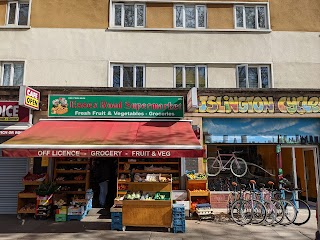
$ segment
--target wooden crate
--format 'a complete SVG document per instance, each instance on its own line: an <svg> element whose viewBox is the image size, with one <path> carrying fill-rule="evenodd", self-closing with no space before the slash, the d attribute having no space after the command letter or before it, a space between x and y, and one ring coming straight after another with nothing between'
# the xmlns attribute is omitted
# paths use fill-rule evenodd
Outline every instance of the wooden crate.
<svg viewBox="0 0 320 240"><path fill-rule="evenodd" d="M167 200L123 200L123 217L122 221L123 226L129 226L162 227L166 227L170 228L172 220L172 205L171 201Z"/></svg>

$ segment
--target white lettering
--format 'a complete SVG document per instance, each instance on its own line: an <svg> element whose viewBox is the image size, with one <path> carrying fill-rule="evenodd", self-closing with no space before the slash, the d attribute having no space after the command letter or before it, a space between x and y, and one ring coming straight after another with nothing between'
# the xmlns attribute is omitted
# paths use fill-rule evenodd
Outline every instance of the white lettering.
<svg viewBox="0 0 320 240"><path fill-rule="evenodd" d="M123 151L114 151L110 150L106 150L104 151L91 151L90 155L94 157L120 157L122 152Z"/></svg>

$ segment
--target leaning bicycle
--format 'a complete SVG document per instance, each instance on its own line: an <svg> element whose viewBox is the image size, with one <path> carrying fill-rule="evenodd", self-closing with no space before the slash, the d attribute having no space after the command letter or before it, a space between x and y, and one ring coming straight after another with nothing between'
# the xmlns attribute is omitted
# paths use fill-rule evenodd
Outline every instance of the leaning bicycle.
<svg viewBox="0 0 320 240"><path fill-rule="evenodd" d="M235 154L241 152L233 152L230 154L220 154L219 150L217 150L217 156L215 157L211 157L207 158L207 175L210 176L217 176L221 171L230 170L231 170L232 174L236 176L237 177L243 177L247 172L247 165L245 160L236 156ZM229 158L224 165L221 160L225 160L225 156Z"/></svg>

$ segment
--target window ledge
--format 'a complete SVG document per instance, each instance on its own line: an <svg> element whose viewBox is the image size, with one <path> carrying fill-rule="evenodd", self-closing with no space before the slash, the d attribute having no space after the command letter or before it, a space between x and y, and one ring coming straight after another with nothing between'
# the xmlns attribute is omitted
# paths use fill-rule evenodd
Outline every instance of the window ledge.
<svg viewBox="0 0 320 240"><path fill-rule="evenodd" d="M133 28L119 27L110 27L105 31L109 30L110 31L154 31L173 32L199 32L232 32L239 33L237 32L250 33L269 33L273 31L270 29L195 29L175 28L137 28L131 27Z"/></svg>
<svg viewBox="0 0 320 240"><path fill-rule="evenodd" d="M0 30L26 30L31 29L31 26L30 25L26 26L13 26L9 25L11 26L0 26Z"/></svg>

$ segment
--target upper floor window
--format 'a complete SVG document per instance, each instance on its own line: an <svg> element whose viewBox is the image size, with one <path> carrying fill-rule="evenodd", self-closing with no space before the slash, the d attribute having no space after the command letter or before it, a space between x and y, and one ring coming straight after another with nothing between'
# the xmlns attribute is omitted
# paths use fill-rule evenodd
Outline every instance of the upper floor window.
<svg viewBox="0 0 320 240"><path fill-rule="evenodd" d="M250 5L246 6L240 5L236 5L235 8L235 24L236 28L253 29L269 29L268 22L267 6L265 5L260 5L254 6Z"/></svg>
<svg viewBox="0 0 320 240"><path fill-rule="evenodd" d="M174 82L174 86L177 88L193 88L191 87L206 88L207 86L207 67L203 65L190 66L178 65L174 67L174 75L175 77Z"/></svg>
<svg viewBox="0 0 320 240"><path fill-rule="evenodd" d="M143 65L133 65L116 64L112 65L112 87L141 87L145 87L145 66Z"/></svg>
<svg viewBox="0 0 320 240"><path fill-rule="evenodd" d="M0 62L0 74L1 86L18 86L23 85L24 69L24 63L20 62Z"/></svg>
<svg viewBox="0 0 320 240"><path fill-rule="evenodd" d="M270 88L271 86L270 74L270 70L269 66L265 65L258 66L246 65L238 65L237 68L237 75L238 87L241 88Z"/></svg>
<svg viewBox="0 0 320 240"><path fill-rule="evenodd" d="M6 24L9 25L21 26L25 26L29 25L29 3L27 0L26 2L20 1L9 1L7 7L7 15Z"/></svg>
<svg viewBox="0 0 320 240"><path fill-rule="evenodd" d="M127 3L115 3L113 6L113 25L117 27L144 27L145 25L145 4L141 4L141 3L137 4Z"/></svg>
<svg viewBox="0 0 320 240"><path fill-rule="evenodd" d="M206 13L206 6L204 5L184 5L176 4L178 5L174 5L174 27L177 28L206 28Z"/></svg>

